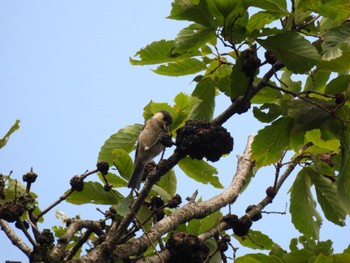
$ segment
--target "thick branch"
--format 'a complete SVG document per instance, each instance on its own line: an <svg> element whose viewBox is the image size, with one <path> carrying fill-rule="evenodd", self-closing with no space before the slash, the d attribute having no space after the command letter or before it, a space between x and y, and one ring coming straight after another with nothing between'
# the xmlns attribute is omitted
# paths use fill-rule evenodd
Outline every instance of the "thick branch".
<svg viewBox="0 0 350 263"><path fill-rule="evenodd" d="M57 245L53 250L51 254L51 258L57 259L62 257L65 253L67 246L70 242L76 233L82 229L85 228L92 232L96 233L99 236L104 234L98 221L88 220L74 220L68 227L65 233L59 240Z"/></svg>
<svg viewBox="0 0 350 263"><path fill-rule="evenodd" d="M143 235L139 238L125 244L120 245L116 247L113 253L114 259L127 257L131 255L136 255L142 253L149 245L149 238L153 243L164 234L175 228L179 225L195 218L203 218L210 214L235 201L245 184L253 166L250 156L251 142L252 144L254 136L249 136L248 143L243 155L238 156L238 163L237 170L229 187L220 194L208 200L199 203L193 202L185 205L169 216L159 222L148 232Z"/></svg>
<svg viewBox="0 0 350 263"><path fill-rule="evenodd" d="M8 224L5 220L1 219L0 220L0 226L10 240L11 240L12 244L19 248L25 255L29 257L32 251L31 248L26 245L27 244L23 242L21 238L20 239Z"/></svg>

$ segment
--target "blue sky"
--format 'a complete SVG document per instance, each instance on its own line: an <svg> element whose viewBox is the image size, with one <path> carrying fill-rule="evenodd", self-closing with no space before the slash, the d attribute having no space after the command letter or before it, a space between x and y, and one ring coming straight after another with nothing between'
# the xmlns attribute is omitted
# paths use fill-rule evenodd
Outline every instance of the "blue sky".
<svg viewBox="0 0 350 263"><path fill-rule="evenodd" d="M0 1L0 81L1 93L0 116L0 137L19 118L21 128L10 139L8 145L0 150L0 173L7 174L13 170L12 177L20 179L32 166L39 177L31 189L39 194L39 203L42 208L48 206L69 188L69 181L72 176L94 169L100 147L109 136L126 125L143 122L142 114L143 108L150 100L172 103L174 97L181 91L190 93L194 86L191 82L192 77L173 78L156 75L147 67L137 67L129 65L129 57L134 55L139 49L156 40L174 38L178 32L186 23L165 19L169 15L171 0L104 1L79 0L73 1ZM227 187L236 169L236 154L242 153L248 135L257 131L261 126L252 119L249 113L242 116L236 116L225 125L235 139L235 148L231 155L221 160L218 164L220 181ZM252 229L261 230L287 250L290 238L300 235L291 225L289 215L265 215L264 219L254 224ZM265 190L273 181L273 171L266 169L258 174L250 186L233 207L233 213L242 215L247 205L258 203L264 196ZM179 192L183 197L190 196L196 188L205 199L219 192L210 185L202 186L181 174L178 176ZM321 239L334 238L336 251L341 251L348 242L350 231L346 228L337 227L324 222L324 227L321 231ZM84 218L99 218L94 205L76 206L64 203L56 208L63 211L70 217L80 214ZM0 262L7 260L22 260L26 263L26 259L1 233ZM288 198L287 192L290 185L283 187L277 199L267 210L272 211L284 211ZM52 214L46 218L42 228L47 228L60 222ZM229 100L219 96L217 103L217 113L229 104ZM246 250L240 249L237 255L242 255ZM108 208L100 207L103 211Z"/></svg>

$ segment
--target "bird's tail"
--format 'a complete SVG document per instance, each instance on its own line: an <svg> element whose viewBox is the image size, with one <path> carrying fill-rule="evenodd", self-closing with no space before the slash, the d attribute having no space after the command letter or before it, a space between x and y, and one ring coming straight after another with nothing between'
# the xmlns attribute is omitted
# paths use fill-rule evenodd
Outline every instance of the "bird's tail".
<svg viewBox="0 0 350 263"><path fill-rule="evenodd" d="M129 180L128 184L128 188L137 189L139 190L142 179L144 171L145 165L143 162L137 162L135 165L133 173Z"/></svg>

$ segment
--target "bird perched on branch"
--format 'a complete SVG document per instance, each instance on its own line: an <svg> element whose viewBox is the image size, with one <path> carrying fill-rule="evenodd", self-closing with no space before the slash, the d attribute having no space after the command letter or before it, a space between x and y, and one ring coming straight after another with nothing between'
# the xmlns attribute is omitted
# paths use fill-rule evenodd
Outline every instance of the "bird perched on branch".
<svg viewBox="0 0 350 263"><path fill-rule="evenodd" d="M129 180L128 187L134 189L139 189L142 179L145 167L148 162L152 161L153 158L161 153L164 149L164 145L160 141L162 133L168 134L168 128L172 121L172 117L169 112L163 110L158 112L151 118L146 122L139 136L135 154L134 166L134 170L132 175Z"/></svg>

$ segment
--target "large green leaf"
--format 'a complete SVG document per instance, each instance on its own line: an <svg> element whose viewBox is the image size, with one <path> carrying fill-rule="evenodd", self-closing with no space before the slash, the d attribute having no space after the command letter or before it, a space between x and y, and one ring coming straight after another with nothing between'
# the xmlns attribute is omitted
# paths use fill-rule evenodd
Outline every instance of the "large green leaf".
<svg viewBox="0 0 350 263"><path fill-rule="evenodd" d="M317 51L315 47L307 40L296 32L287 32L268 37L266 40L257 40L266 50L270 50L274 52L277 56L279 61L283 63L288 69L294 73L304 73L311 69L313 66L317 65L320 60L320 56Z"/></svg>
<svg viewBox="0 0 350 263"><path fill-rule="evenodd" d="M123 198L121 194L115 190L111 191L107 191L103 189L105 188L99 183L97 182L93 182L89 181L91 182L84 182L84 187L83 191L79 192L76 191L71 194L66 200L67 202L80 205L81 204L85 204L89 203L94 204L115 205L116 204Z"/></svg>
<svg viewBox="0 0 350 263"><path fill-rule="evenodd" d="M341 133L341 145L342 157L341 168L338 177L337 183L339 198L344 208L349 215L350 213L350 129L347 124L344 124L344 127L342 132Z"/></svg>
<svg viewBox="0 0 350 263"><path fill-rule="evenodd" d="M213 117L215 105L215 82L211 79L213 78L203 78L196 86L195 90L193 91L192 96L198 98L198 99L197 103L193 106L189 115L189 119L195 120L196 119L200 119L210 121Z"/></svg>
<svg viewBox="0 0 350 263"><path fill-rule="evenodd" d="M265 11L261 11L252 15L249 19L247 26L247 30L251 33L255 32L258 33L265 25L269 24L275 20L275 16Z"/></svg>
<svg viewBox="0 0 350 263"><path fill-rule="evenodd" d="M325 92L328 94L335 94L344 92L348 93L345 95L350 95L350 75L340 75L330 81L327 85L325 89Z"/></svg>
<svg viewBox="0 0 350 263"><path fill-rule="evenodd" d="M332 181L321 174L309 168L307 171L310 178L315 187L318 202L322 209L326 218L333 223L341 226L345 226L346 213L343 208L338 198L336 185L332 183Z"/></svg>
<svg viewBox="0 0 350 263"><path fill-rule="evenodd" d="M334 72L338 72L342 73L346 72L350 69L350 65L349 60L350 62L350 50L347 50L342 52L342 56L339 57L335 59L333 59L329 61L322 60L318 67L319 69L323 71Z"/></svg>
<svg viewBox="0 0 350 263"><path fill-rule="evenodd" d="M272 123L271 125L265 127L261 130L258 133L255 137L252 146L252 157L255 161L256 168L257 167L265 166L277 162L281 157L284 151L288 149L290 132L293 124L292 120L288 118L280 118Z"/></svg>
<svg viewBox="0 0 350 263"><path fill-rule="evenodd" d="M183 170L186 175L195 180L202 183L206 184L210 183L213 186L217 188L223 188L223 186L220 182L218 177L216 176L215 176L218 172L216 168L210 165L206 162L202 160L191 159L190 157L184 157L179 163L179 167Z"/></svg>
<svg viewBox="0 0 350 263"><path fill-rule="evenodd" d="M325 17L332 18L330 19L335 20L335 22L344 20L349 17L350 13L350 2L347 0L329 0L325 1L313 0L304 1L306 0L300 0L296 1L296 8L307 11L313 11Z"/></svg>
<svg viewBox="0 0 350 263"><path fill-rule="evenodd" d="M125 180L121 177L113 173L109 172L104 177L103 177L101 173L99 171L98 176L103 183L105 183L105 182L104 178L105 177L108 183L108 184L112 185L113 189L114 188L124 187L127 186L127 181Z"/></svg>
<svg viewBox="0 0 350 263"><path fill-rule="evenodd" d="M171 170L163 176L161 178L156 184L157 185L153 186L153 190L159 194L162 198L164 201L168 201L176 194L177 186L177 179L174 170Z"/></svg>
<svg viewBox="0 0 350 263"><path fill-rule="evenodd" d="M0 140L0 148L4 147L6 144L8 140L12 133L13 133L17 130L18 130L20 126L19 127L19 122L21 121L17 120L16 121L12 126L7 132L3 138L1 139Z"/></svg>
<svg viewBox="0 0 350 263"><path fill-rule="evenodd" d="M216 22L212 13L209 9L208 2L212 2L209 0L195 0L197 1L189 0L175 0L172 4L172 9L169 17L170 19L183 20L192 21L205 26L210 27L216 28Z"/></svg>
<svg viewBox="0 0 350 263"><path fill-rule="evenodd" d="M151 70L154 72L161 75L172 76L180 76L194 74L198 72L202 71L206 69L206 65L202 62L197 59L193 58L188 58L183 60L172 63L169 63L165 65L160 65L157 69Z"/></svg>
<svg viewBox="0 0 350 263"><path fill-rule="evenodd" d="M233 235L233 237L237 239L240 243L242 245L249 248L253 249L268 250L272 249L272 245L274 244L273 240L268 236L259 231L252 230L250 229L248 234L249 238L246 236L241 236Z"/></svg>
<svg viewBox="0 0 350 263"><path fill-rule="evenodd" d="M324 88L331 74L330 72L326 72L318 70L314 70L308 77L304 86L304 90L310 90L317 91L321 92L324 91Z"/></svg>
<svg viewBox="0 0 350 263"><path fill-rule="evenodd" d="M332 28L326 32L324 36L324 40L322 43L322 48L324 53L322 58L325 60L331 60L339 57L343 55L343 50L349 50L350 48L350 24L344 24L340 26L335 28Z"/></svg>
<svg viewBox="0 0 350 263"><path fill-rule="evenodd" d="M322 223L322 219L320 215L316 209L316 203L313 197L310 189L311 185L311 181L308 173L313 170L307 168L303 168L298 174L291 188L290 193L291 193L290 200L290 212L292 217L292 221L295 227L302 233L307 236L317 239L319 238L319 233L320 227Z"/></svg>
<svg viewBox="0 0 350 263"><path fill-rule="evenodd" d="M233 262L238 263L283 263L283 261L277 257L275 256L271 256L259 253L255 254L247 254L241 257L239 257Z"/></svg>
<svg viewBox="0 0 350 263"><path fill-rule="evenodd" d="M205 46L207 43L216 39L215 31L213 28L204 26L199 24L191 24L191 25L181 30L175 39L174 48L172 52L177 53L181 53L191 51L196 51L201 47Z"/></svg>
<svg viewBox="0 0 350 263"><path fill-rule="evenodd" d="M260 122L264 122L269 123L273 121L277 118L282 114L282 110L280 106L276 104L268 103L266 103L259 107L254 107L253 110L254 117L260 121ZM267 113L266 111L267 109Z"/></svg>
<svg viewBox="0 0 350 263"><path fill-rule="evenodd" d="M113 159L113 163L116 167L121 177L122 177L125 179L129 179L133 171L133 162L129 154L125 150L121 149L113 149L112 151Z"/></svg>
<svg viewBox="0 0 350 263"><path fill-rule="evenodd" d="M173 40L161 40L153 42L140 50L134 55L140 59L134 59L130 58L130 63L133 65L146 65L166 63L171 62L175 62L186 58L201 54L199 52L195 53L173 54L171 51L173 50L174 42Z"/></svg>
<svg viewBox="0 0 350 263"><path fill-rule="evenodd" d="M138 124L133 124L135 125L130 125L123 128L106 140L99 153L98 160L99 162L103 161L108 162L111 167L113 165L113 161L115 157L112 152L115 149L122 149L127 152L131 152L135 147L135 143L143 126L144 125Z"/></svg>
<svg viewBox="0 0 350 263"><path fill-rule="evenodd" d="M280 17L284 16L288 14L287 5L285 0L249 0L245 2L249 3L252 6L260 8L264 10L266 10L266 12L276 15L279 15Z"/></svg>

